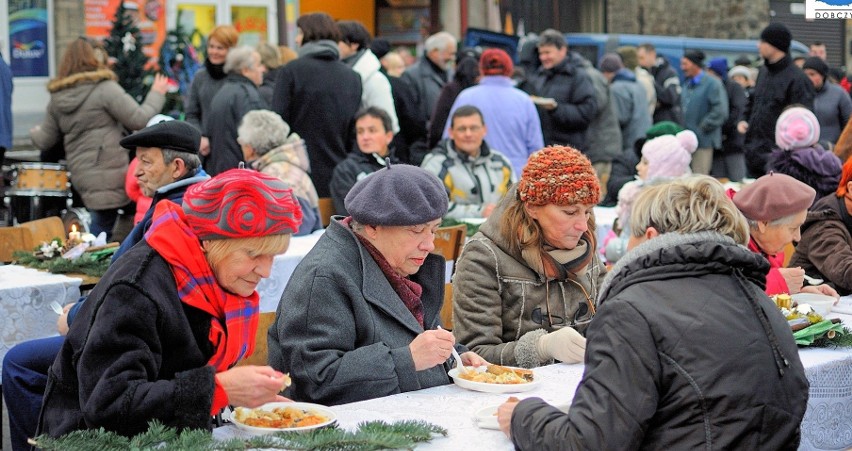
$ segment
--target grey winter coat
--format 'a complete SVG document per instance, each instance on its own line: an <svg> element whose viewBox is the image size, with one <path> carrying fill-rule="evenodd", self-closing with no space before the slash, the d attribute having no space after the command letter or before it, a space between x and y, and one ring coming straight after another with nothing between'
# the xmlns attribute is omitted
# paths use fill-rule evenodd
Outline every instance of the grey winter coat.
<svg viewBox="0 0 852 451"><path fill-rule="evenodd" d="M850 99L850 95L839 86L826 80L821 89L817 90L814 100L814 113L818 119L820 126L820 141L828 142L832 144L836 143L842 131L852 114L852 99Z"/></svg>
<svg viewBox="0 0 852 451"><path fill-rule="evenodd" d="M320 240L299 264L286 287L277 310L275 323L270 327L268 337L268 362L273 368L290 373L292 384L285 395L295 400L333 405L369 399L446 384L450 383L447 363L417 372L408 345L424 330L393 289L378 265L348 226L341 224L341 217L335 217ZM441 255L429 254L419 272L409 278L424 287L421 297L426 329L436 329L440 324L440 312L443 302L445 263ZM460 352L466 351L463 346L456 345Z"/></svg>
<svg viewBox="0 0 852 451"><path fill-rule="evenodd" d="M621 155L623 151L621 130L613 99L607 79L587 60L575 52L569 52L572 63L585 70L593 84L597 110L592 120L589 124L586 135L586 148L581 151L594 163L609 162Z"/></svg>
<svg viewBox="0 0 852 451"><path fill-rule="evenodd" d="M407 83L415 97L413 106L417 109L414 113L419 123L428 129L431 116L442 89L449 79L449 74L445 72L439 72L439 69L424 55L421 59L405 70L400 78Z"/></svg>
<svg viewBox="0 0 852 451"><path fill-rule="evenodd" d="M721 148L722 142L722 127L729 114L729 105L726 91L720 80L709 75L706 71L701 73L699 82L694 84L692 80L686 81L681 94L682 110L684 121L684 126L696 134L699 148Z"/></svg>
<svg viewBox="0 0 852 451"><path fill-rule="evenodd" d="M43 123L30 134L35 146L41 149L49 149L62 141L73 186L80 194L86 208L97 210L116 208L127 205L130 201L125 192L125 178L129 161L128 151L119 146L120 139L129 131L134 131L145 127L148 120L161 110L165 100L162 94L150 91L141 105L122 89L112 71L105 69L75 74L68 77L51 80L47 87L51 97Z"/></svg>
<svg viewBox="0 0 852 451"><path fill-rule="evenodd" d="M486 360L493 363L530 368L553 362L539 358L536 346L538 338L556 329L548 322L548 303L555 326L575 324L578 331L583 333L593 314L578 315L580 304L587 304L587 295L593 303L606 270L595 251L584 276L563 280L547 279L523 258L519 249L508 249L499 231L503 213L517 194L514 186L488 219L465 246L459 259L453 279L453 291L454 337Z"/></svg>
<svg viewBox="0 0 852 451"><path fill-rule="evenodd" d="M185 120L200 129L204 136L208 136L207 130L203 128L204 115L211 111L210 104L213 98L220 88L224 85L225 77L219 78L213 78L205 67L197 71L191 83L186 104L186 109Z"/></svg>
<svg viewBox="0 0 852 451"><path fill-rule="evenodd" d="M616 264L602 286L599 311L588 329L584 374L567 415L533 397L518 403L511 421L512 439L519 450L584 449L600 450L621 449L752 449L770 450L796 449L800 439L800 424L807 406L808 382L787 322L772 301L762 291L769 265L765 259L715 231L686 235L667 233L638 246Z"/></svg>
<svg viewBox="0 0 852 451"><path fill-rule="evenodd" d="M652 125L652 117L647 108L647 96L641 84L637 82L635 74L627 69L621 69L615 75L610 86L613 102L621 132L623 153L633 151L636 140L645 137L645 133Z"/></svg>

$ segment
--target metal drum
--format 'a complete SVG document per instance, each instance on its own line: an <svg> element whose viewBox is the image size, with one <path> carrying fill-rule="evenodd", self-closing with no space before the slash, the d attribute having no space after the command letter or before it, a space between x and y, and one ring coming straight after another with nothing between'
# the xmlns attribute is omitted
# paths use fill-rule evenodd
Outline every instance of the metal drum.
<svg viewBox="0 0 852 451"><path fill-rule="evenodd" d="M9 225L53 215L58 215L60 211L70 207L72 202L69 175L65 165L53 163L29 163L25 162L10 166L11 185L5 190L3 198L4 204L9 212Z"/></svg>
<svg viewBox="0 0 852 451"><path fill-rule="evenodd" d="M91 226L91 216L87 209L80 207L74 207L68 209L62 216L63 223L66 230L72 230L72 225L76 225L77 232L86 233L90 232Z"/></svg>
<svg viewBox="0 0 852 451"><path fill-rule="evenodd" d="M14 166L12 171L13 177L11 187L6 194L22 196L36 195L66 197L70 187L69 174L64 164L48 163L21 163Z"/></svg>

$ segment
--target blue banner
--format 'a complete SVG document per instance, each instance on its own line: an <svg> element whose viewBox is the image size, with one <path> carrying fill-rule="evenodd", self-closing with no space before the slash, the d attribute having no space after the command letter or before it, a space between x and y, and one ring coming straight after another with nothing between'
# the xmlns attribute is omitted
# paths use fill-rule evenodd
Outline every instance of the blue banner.
<svg viewBox="0 0 852 451"><path fill-rule="evenodd" d="M43 7L36 7L24 9L13 10L10 4L9 16L11 51L10 57L11 63L11 69L15 77L49 77L47 9Z"/></svg>

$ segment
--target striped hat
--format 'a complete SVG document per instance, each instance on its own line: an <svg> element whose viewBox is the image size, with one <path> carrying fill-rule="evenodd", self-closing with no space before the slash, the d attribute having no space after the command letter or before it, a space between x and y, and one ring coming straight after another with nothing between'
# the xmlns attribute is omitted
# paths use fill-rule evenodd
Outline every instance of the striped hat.
<svg viewBox="0 0 852 451"><path fill-rule="evenodd" d="M775 137L777 146L783 150L791 150L801 148L813 147L818 141L820 136L820 127L817 117L809 110L802 107L793 107L786 110L781 114L776 123Z"/></svg>
<svg viewBox="0 0 852 451"><path fill-rule="evenodd" d="M517 191L520 200L530 205L541 205L552 204L561 206L581 204L588 205L596 205L600 199L600 185L595 171L588 158L579 151L571 147L565 146L551 146L538 151L531 155L522 172Z"/></svg>
<svg viewBox="0 0 852 451"><path fill-rule="evenodd" d="M291 234L297 232L302 220L302 213L299 205L290 188L282 180L252 170L242 169L231 169L203 182L192 185L184 194L182 207L185 214L187 223L200 240L208 240L259 237L280 234Z"/></svg>

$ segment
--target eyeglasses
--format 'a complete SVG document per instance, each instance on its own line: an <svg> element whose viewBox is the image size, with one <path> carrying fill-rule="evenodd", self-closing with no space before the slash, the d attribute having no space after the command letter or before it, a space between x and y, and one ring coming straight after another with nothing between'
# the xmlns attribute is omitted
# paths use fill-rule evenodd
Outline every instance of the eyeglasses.
<svg viewBox="0 0 852 451"><path fill-rule="evenodd" d="M565 318L561 316L551 314L549 315L539 307L533 310L531 314L531 320L537 324L544 325L546 321L553 329L558 329L567 326L574 326L587 323L591 321L591 315L589 315L589 306L585 301L579 304L577 309L570 324L566 324Z"/></svg>

